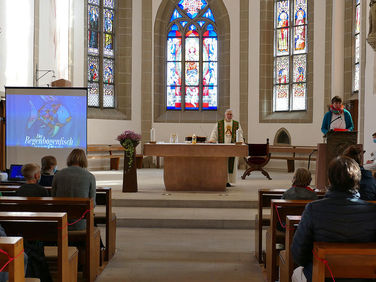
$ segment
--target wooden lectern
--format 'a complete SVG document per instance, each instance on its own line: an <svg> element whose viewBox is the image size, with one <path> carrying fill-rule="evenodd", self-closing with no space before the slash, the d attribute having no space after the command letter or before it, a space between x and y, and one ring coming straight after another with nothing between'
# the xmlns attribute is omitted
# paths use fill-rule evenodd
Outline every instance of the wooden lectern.
<svg viewBox="0 0 376 282"><path fill-rule="evenodd" d="M326 135L327 143L319 143L317 146L318 150L316 164L316 188L320 190L325 190L328 185L328 178L327 173L329 164L332 159L342 154L345 149L351 145L357 144L357 131L329 131Z"/></svg>

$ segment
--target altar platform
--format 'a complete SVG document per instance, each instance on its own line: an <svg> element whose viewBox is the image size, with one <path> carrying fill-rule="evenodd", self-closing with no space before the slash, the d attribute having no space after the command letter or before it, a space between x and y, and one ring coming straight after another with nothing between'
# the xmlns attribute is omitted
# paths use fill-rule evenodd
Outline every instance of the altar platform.
<svg viewBox="0 0 376 282"><path fill-rule="evenodd" d="M244 180L240 179L244 171L238 170L238 183L224 191L211 192L205 191L199 192L165 191L163 179L163 169L143 169L137 170L138 180L138 193L122 193L122 171L91 171L96 176L97 186L107 186L113 188L113 209L116 213L118 220L117 225L123 227L151 227L186 228L208 228L231 229L252 229L254 225L254 216L257 211L257 189L262 188L290 188L293 174L277 170L269 170L273 180L268 180L259 172L254 172Z"/></svg>

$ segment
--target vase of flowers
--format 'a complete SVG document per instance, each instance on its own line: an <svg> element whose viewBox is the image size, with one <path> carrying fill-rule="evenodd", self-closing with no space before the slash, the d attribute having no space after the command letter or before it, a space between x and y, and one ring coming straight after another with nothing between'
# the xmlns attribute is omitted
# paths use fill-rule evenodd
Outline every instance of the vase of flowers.
<svg viewBox="0 0 376 282"><path fill-rule="evenodd" d="M136 163L135 157L136 147L139 143L141 139L141 135L129 130L126 130L116 138L124 148L124 166L123 181L123 185L122 192L138 192L137 180Z"/></svg>

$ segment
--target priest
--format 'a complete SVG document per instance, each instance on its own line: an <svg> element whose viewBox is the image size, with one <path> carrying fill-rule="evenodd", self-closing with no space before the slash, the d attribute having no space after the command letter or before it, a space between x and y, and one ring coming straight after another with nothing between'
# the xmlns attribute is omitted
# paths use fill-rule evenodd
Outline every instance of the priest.
<svg viewBox="0 0 376 282"><path fill-rule="evenodd" d="M242 129L239 122L232 119L233 115L231 108L225 111L225 115L224 119L217 122L212 131L209 139L209 143L236 143L236 133L238 129L238 141L243 141ZM231 187L231 183L236 183L237 172L238 162L238 158L230 157L228 161L228 178L227 182L226 187Z"/></svg>

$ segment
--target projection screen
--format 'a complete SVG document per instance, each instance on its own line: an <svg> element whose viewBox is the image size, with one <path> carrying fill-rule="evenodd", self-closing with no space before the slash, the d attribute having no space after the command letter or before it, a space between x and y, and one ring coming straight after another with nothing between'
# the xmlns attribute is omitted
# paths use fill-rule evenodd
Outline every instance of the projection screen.
<svg viewBox="0 0 376 282"><path fill-rule="evenodd" d="M41 88L19 87L5 87L6 107L6 164L8 169L12 164L36 163L40 165L41 158L46 155L52 155L56 157L58 164L58 169L66 167L66 159L69 153L75 148L80 148L86 151L87 141L87 88Z"/></svg>

